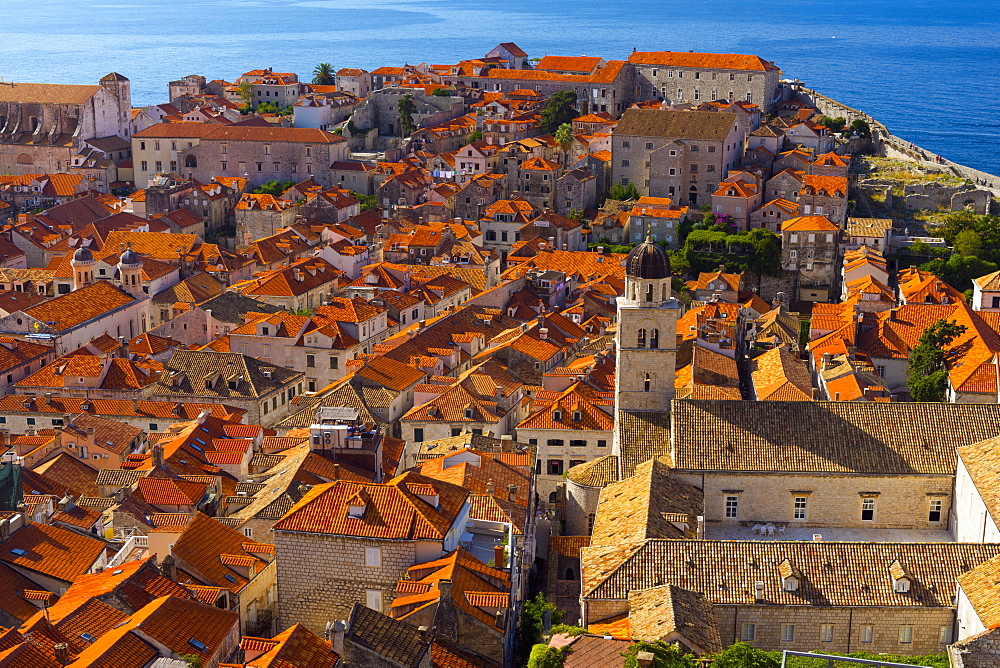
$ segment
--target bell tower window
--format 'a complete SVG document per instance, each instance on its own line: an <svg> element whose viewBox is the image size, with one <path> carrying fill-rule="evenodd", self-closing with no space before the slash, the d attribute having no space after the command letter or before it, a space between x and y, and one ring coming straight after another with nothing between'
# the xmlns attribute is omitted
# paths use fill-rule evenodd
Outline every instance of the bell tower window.
<svg viewBox="0 0 1000 668"><path fill-rule="evenodd" d="M652 283L648 283L646 287L646 291L645 302L653 302L653 292L654 292Z"/></svg>
<svg viewBox="0 0 1000 668"><path fill-rule="evenodd" d="M658 346L659 333L658 329L654 329L651 331L650 342L650 349L656 349L660 346Z"/></svg>
<svg viewBox="0 0 1000 668"><path fill-rule="evenodd" d="M637 348L646 348L646 330L643 328L639 328L637 336Z"/></svg>
<svg viewBox="0 0 1000 668"><path fill-rule="evenodd" d="M650 373L646 372L644 376L644 389L643 391L647 393L651 391L651 380Z"/></svg>

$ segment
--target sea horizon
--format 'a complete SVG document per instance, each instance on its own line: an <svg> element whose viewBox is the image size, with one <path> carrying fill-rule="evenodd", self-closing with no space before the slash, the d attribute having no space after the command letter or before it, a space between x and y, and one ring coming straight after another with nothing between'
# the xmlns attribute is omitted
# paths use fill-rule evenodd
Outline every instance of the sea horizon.
<svg viewBox="0 0 1000 668"><path fill-rule="evenodd" d="M621 0L611 9L592 0L509 1L502 7L481 8L454 0L283 0L152 0L134 4L120 0L38 0L5 8L4 27L0 28L0 76L6 81L87 84L114 70L131 79L134 107L167 102L167 82L191 74L232 81L245 71L267 67L296 73L307 82L317 62L331 62L335 68L454 62L481 56L498 43L514 41L532 56L583 54L625 60L633 49L751 53L776 62L786 78L800 78L807 86L879 119L896 135L956 162L1000 175L1000 135L994 127L1000 112L992 72L1000 61L1000 19L982 11L982 3L886 0L882 3L774 0L750 3L733 0L704 0L696 2ZM80 5L87 9L88 25L104 28L95 34L80 29Z"/></svg>

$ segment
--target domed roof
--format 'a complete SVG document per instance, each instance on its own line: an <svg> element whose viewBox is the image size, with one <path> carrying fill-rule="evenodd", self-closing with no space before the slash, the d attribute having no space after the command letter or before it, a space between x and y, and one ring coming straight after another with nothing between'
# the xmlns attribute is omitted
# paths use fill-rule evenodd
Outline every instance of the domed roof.
<svg viewBox="0 0 1000 668"><path fill-rule="evenodd" d="M670 277L672 273L669 261L665 252L647 237L646 241L632 249L625 260L626 275L644 279L660 279Z"/></svg>
<svg viewBox="0 0 1000 668"><path fill-rule="evenodd" d="M127 265L136 265L141 264L142 261L140 255L130 248L120 255L120 264Z"/></svg>
<svg viewBox="0 0 1000 668"><path fill-rule="evenodd" d="M73 255L73 261L78 262L90 262L94 260L92 253L86 246L82 246L76 250Z"/></svg>

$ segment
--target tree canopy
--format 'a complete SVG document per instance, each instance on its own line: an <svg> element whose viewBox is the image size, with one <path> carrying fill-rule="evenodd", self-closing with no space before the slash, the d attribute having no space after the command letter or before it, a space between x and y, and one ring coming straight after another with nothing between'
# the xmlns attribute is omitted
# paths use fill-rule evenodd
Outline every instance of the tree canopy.
<svg viewBox="0 0 1000 668"><path fill-rule="evenodd" d="M539 125L542 130L547 133L555 133L561 125L572 122L579 114L575 107L577 100L577 92L569 91L558 91L550 97L546 109L542 112Z"/></svg>
<svg viewBox="0 0 1000 668"><path fill-rule="evenodd" d="M295 185L294 181L287 181L271 180L262 184L252 191L255 194L268 194L278 198L288 189Z"/></svg>
<svg viewBox="0 0 1000 668"><path fill-rule="evenodd" d="M649 668L695 668L699 665L692 656L681 652L676 645L659 640L654 642L639 641L635 643L624 653L624 668L639 668L637 654L645 652L649 652L654 656Z"/></svg>
<svg viewBox="0 0 1000 668"><path fill-rule="evenodd" d="M336 78L333 67L330 63L320 62L314 69L312 83L318 85L331 85L335 84Z"/></svg>
<svg viewBox="0 0 1000 668"><path fill-rule="evenodd" d="M413 96L408 94L401 97L397 104L397 110L399 115L401 135L408 136L414 132L416 128L413 118L413 114L417 111L416 105L413 101Z"/></svg>
<svg viewBox="0 0 1000 668"><path fill-rule="evenodd" d="M913 401L928 402L940 402L945 401L947 389L947 374L945 367L948 356L946 348L952 341L966 332L966 326L940 319L925 329L909 356L908 375L908 383Z"/></svg>

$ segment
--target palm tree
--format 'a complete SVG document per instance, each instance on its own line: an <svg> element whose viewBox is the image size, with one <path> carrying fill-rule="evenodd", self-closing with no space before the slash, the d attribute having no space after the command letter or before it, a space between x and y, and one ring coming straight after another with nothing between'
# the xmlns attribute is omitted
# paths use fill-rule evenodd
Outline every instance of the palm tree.
<svg viewBox="0 0 1000 668"><path fill-rule="evenodd" d="M574 139L571 124L566 123L559 126L553 136L555 140L558 144L561 152L564 158L563 163L564 163L563 167L566 168L566 155L571 147Z"/></svg>
<svg viewBox="0 0 1000 668"><path fill-rule="evenodd" d="M319 63L314 69L312 83L319 85L333 85L335 82L335 74L332 64L323 62L325 63Z"/></svg>

